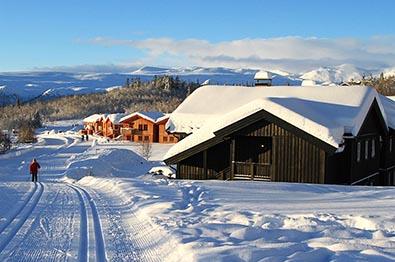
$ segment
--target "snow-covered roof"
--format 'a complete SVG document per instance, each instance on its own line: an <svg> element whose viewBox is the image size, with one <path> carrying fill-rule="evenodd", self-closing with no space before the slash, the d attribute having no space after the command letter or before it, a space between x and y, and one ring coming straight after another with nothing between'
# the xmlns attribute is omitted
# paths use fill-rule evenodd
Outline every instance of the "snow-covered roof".
<svg viewBox="0 0 395 262"><path fill-rule="evenodd" d="M174 145L166 154L165 159L169 158L190 148L215 137L215 132L259 111L264 110L276 116L332 146L338 148L343 141L343 134L348 133L357 135L362 125L366 115L374 99L376 99L386 122L390 127L395 128L395 103L388 99L379 95L373 88L357 86L345 87L336 86L292 87L281 86L263 88L253 87L209 86L202 86L188 97L184 101L170 116L167 127L170 132L193 133ZM385 111L381 101L385 99ZM390 120L387 122L387 115Z"/></svg>
<svg viewBox="0 0 395 262"><path fill-rule="evenodd" d="M379 94L380 100L384 108L385 113L387 117L388 126L394 129L395 127L395 101L391 97L387 97Z"/></svg>
<svg viewBox="0 0 395 262"><path fill-rule="evenodd" d="M154 123L155 123L159 122L168 117L168 116L161 112L151 111L153 112L136 112L126 115L120 119L120 122L122 122L132 117L138 116L142 118L146 119Z"/></svg>
<svg viewBox="0 0 395 262"><path fill-rule="evenodd" d="M113 114L109 114L106 119L110 120L111 122L115 124L119 124L121 122L120 120L126 115L123 113L115 113Z"/></svg>
<svg viewBox="0 0 395 262"><path fill-rule="evenodd" d="M90 123L98 121L102 119L105 119L106 118L106 114L95 114L91 115L83 119L83 122Z"/></svg>
<svg viewBox="0 0 395 262"><path fill-rule="evenodd" d="M254 79L257 80L268 79L272 79L272 74L270 72L264 71L259 71L255 74Z"/></svg>

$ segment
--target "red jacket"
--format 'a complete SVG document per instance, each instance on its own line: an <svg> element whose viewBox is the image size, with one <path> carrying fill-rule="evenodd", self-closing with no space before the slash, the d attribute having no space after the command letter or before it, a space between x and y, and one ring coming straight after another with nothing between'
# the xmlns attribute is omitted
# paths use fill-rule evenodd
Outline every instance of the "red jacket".
<svg viewBox="0 0 395 262"><path fill-rule="evenodd" d="M29 167L30 168L30 172L31 174L36 173L34 174L38 173L38 168L39 170L40 166L38 162L32 162Z"/></svg>

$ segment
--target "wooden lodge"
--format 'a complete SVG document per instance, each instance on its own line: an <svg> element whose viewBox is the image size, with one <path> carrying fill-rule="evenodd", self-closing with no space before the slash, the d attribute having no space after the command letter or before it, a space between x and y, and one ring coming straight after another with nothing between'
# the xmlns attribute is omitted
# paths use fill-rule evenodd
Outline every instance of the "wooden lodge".
<svg viewBox="0 0 395 262"><path fill-rule="evenodd" d="M120 132L122 125L120 122L120 120L123 116L123 114L109 114L103 121L103 125L102 123L103 129L103 136L108 138L115 139L120 137Z"/></svg>
<svg viewBox="0 0 395 262"><path fill-rule="evenodd" d="M95 114L88 117L83 120L84 126L84 130L81 131L86 134L94 134L106 137L112 139L117 139L138 142L147 141L153 143L174 143L178 142L178 138L174 135L166 132L165 126L168 120L169 116L159 112L136 112L131 114L110 114L106 115L102 114Z"/></svg>
<svg viewBox="0 0 395 262"><path fill-rule="evenodd" d="M124 140L135 141L135 142L148 141L152 143L175 143L178 141L177 137L173 135L166 132L165 127L169 116L164 114L160 112L137 112L128 115L122 118L120 122L122 126L121 130L121 134Z"/></svg>
<svg viewBox="0 0 395 262"><path fill-rule="evenodd" d="M171 114L169 122L170 131L188 136L171 148L165 157L165 163L177 165L177 179L210 179L231 180L240 179L286 182L364 185L395 185L395 103L387 98L378 94L374 89L365 87L231 87L205 86L195 91Z"/></svg>
<svg viewBox="0 0 395 262"><path fill-rule="evenodd" d="M95 114L88 117L83 120L84 129L84 133L91 135L95 134L99 135L103 135L103 123L107 116L103 114Z"/></svg>

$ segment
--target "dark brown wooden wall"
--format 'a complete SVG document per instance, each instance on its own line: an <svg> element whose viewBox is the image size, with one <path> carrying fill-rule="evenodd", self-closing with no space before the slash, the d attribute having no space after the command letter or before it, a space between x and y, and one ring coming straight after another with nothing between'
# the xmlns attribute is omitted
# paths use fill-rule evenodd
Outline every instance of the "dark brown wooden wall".
<svg viewBox="0 0 395 262"><path fill-rule="evenodd" d="M212 147L206 150L207 158L207 173L205 173L204 166L204 152L199 153L178 163L177 172L177 178L188 179L194 179L198 180L205 179L225 179L229 177L230 167L230 161L229 154L230 148L229 141L225 141Z"/></svg>
<svg viewBox="0 0 395 262"><path fill-rule="evenodd" d="M178 163L178 178L187 179L225 179L229 178L230 168L230 140L235 139L236 146L243 137L260 137L265 139L270 138L271 147L271 151L260 154L258 158L258 163L271 163L271 171L272 181L294 182L317 183L324 183L325 169L325 152L321 149L308 141L297 136L277 125L264 120L261 120L229 136L227 140L207 150L207 176L204 172L203 151ZM238 158L243 159L242 153L248 154L248 148L245 148L238 152Z"/></svg>
<svg viewBox="0 0 395 262"><path fill-rule="evenodd" d="M177 164L177 175L176 173L177 178L186 179L194 179L198 180L202 179L206 179L204 172L203 163L203 152L194 155L182 161Z"/></svg>
<svg viewBox="0 0 395 262"><path fill-rule="evenodd" d="M270 123L264 120L262 120L236 133L239 135L254 136L271 137L273 138L272 153L272 165L271 169L272 181L287 182L323 183L324 183L325 169L325 152L308 141L299 137L279 126L273 123ZM265 158L261 159L266 162Z"/></svg>

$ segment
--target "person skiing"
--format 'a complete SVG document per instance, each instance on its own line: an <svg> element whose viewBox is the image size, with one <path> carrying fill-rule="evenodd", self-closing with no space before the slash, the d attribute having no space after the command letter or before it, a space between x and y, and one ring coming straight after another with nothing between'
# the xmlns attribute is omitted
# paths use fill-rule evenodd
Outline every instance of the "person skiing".
<svg viewBox="0 0 395 262"><path fill-rule="evenodd" d="M30 171L30 173L32 176L32 182L37 182L37 179L38 169L40 169L40 165L39 164L35 158L34 157L29 167Z"/></svg>

